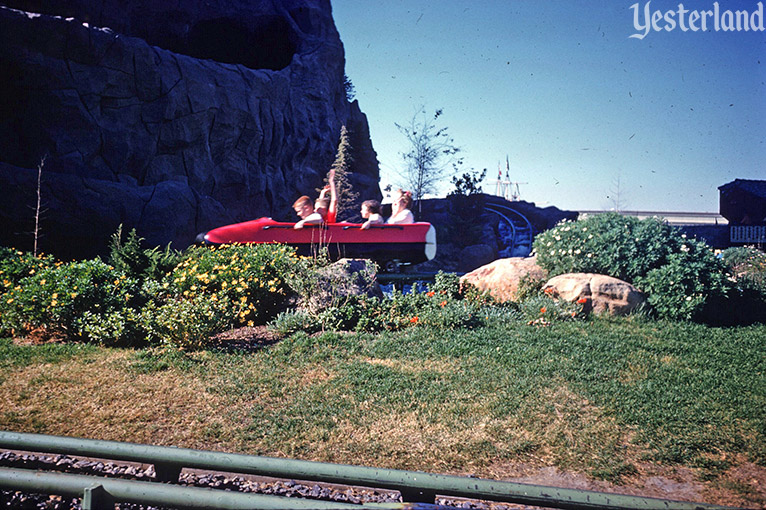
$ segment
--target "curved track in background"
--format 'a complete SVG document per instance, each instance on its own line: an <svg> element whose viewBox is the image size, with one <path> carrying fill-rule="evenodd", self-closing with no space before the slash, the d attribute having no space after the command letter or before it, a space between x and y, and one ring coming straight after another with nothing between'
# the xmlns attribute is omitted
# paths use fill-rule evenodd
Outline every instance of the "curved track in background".
<svg viewBox="0 0 766 510"><path fill-rule="evenodd" d="M503 258L512 257L526 257L531 253L534 236L533 228L530 222L524 215L499 201L489 201L485 206L485 210L494 213L500 217L497 232L499 244L501 247L498 252L499 257Z"/></svg>

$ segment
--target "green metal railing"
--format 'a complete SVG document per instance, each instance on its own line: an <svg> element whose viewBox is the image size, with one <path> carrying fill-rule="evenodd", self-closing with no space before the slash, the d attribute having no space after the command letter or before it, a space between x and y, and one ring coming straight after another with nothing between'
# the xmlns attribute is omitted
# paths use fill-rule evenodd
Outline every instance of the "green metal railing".
<svg viewBox="0 0 766 510"><path fill-rule="evenodd" d="M503 502L573 510L649 510L653 509L676 510L714 510L727 508L715 505L659 499L473 478L388 469L254 456L179 448L34 434L0 431L0 448L128 461L154 465L157 481L177 481L182 468L193 468L217 471L396 490L401 493L404 502L433 504L437 495ZM0 478L0 483L9 488L13 477L8 477L7 482ZM104 480L105 491L112 493Z"/></svg>
<svg viewBox="0 0 766 510"><path fill-rule="evenodd" d="M54 494L63 496L82 497L82 510L113 510L116 502L122 502L190 509L226 509L271 510L275 509L294 510L355 510L369 509L386 510L433 510L445 508L436 505L419 503L374 503L358 504L285 497L173 485L142 481L104 478L94 476L32 471L23 469L0 468L0 488L9 488L37 493Z"/></svg>

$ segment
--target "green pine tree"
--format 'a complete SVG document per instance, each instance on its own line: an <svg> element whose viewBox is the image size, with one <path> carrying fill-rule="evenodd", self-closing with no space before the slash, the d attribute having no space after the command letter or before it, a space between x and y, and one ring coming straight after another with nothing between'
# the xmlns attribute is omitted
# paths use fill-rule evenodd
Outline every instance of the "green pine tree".
<svg viewBox="0 0 766 510"><path fill-rule="evenodd" d="M359 205L359 194L353 191L353 187L350 181L350 174L353 163L352 148L349 139L349 134L345 124L341 129L339 142L335 160L331 168L335 170L335 182L338 196L337 213L337 221L344 221L357 220L360 203ZM329 182L327 177L325 177L325 183Z"/></svg>

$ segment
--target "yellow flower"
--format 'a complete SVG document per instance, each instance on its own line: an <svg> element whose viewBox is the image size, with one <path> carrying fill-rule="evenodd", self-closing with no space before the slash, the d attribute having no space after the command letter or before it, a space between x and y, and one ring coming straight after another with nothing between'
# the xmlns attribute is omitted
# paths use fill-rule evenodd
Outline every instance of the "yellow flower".
<svg viewBox="0 0 766 510"><path fill-rule="evenodd" d="M44 279L43 279L40 281L40 285L44 285L46 284L46 280Z"/></svg>
<svg viewBox="0 0 766 510"><path fill-rule="evenodd" d="M53 301L54 300L56 299L58 295L57 293L53 293L51 297Z"/></svg>

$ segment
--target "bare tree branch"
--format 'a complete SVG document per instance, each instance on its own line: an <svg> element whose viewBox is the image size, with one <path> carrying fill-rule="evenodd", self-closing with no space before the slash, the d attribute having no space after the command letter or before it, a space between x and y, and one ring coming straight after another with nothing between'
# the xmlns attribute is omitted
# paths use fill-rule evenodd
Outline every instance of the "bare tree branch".
<svg viewBox="0 0 766 510"><path fill-rule="evenodd" d="M410 147L408 151L402 154L405 164L405 169L400 174L410 189L415 200L419 203L425 194L436 192L439 184L449 176L457 173L458 166L462 164L462 158L456 156L462 151L455 144L446 127L437 127L436 122L443 113L443 109L437 109L432 118L426 115L425 107L421 107L413 116L407 125L395 124L397 128L408 140Z"/></svg>

